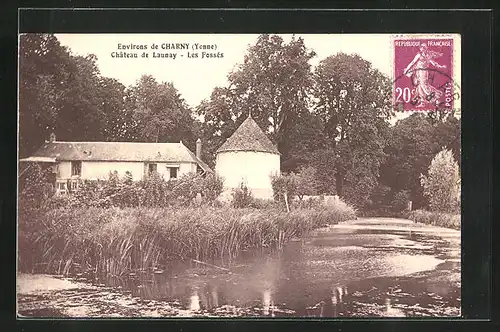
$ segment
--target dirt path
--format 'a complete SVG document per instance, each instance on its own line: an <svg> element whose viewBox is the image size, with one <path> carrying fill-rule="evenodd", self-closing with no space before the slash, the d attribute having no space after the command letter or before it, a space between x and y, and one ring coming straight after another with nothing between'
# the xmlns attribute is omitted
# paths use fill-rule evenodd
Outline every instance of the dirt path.
<svg viewBox="0 0 500 332"><path fill-rule="evenodd" d="M402 218L368 217L370 218L359 218L355 220L344 222L340 224L331 226L337 228L354 229L358 229L362 228L366 229L383 230L410 231L427 232L431 232L441 236L447 236L460 237L461 231L447 228L417 223L411 220Z"/></svg>

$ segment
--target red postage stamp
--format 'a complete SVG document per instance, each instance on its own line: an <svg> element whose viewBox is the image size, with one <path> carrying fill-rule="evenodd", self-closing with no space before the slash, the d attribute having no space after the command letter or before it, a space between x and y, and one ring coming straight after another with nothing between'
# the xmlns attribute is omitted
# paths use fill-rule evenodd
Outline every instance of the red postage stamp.
<svg viewBox="0 0 500 332"><path fill-rule="evenodd" d="M454 38L397 38L393 40L394 56L394 105L401 111L418 111L453 110L454 102L457 97L454 87L453 75L454 53Z"/></svg>

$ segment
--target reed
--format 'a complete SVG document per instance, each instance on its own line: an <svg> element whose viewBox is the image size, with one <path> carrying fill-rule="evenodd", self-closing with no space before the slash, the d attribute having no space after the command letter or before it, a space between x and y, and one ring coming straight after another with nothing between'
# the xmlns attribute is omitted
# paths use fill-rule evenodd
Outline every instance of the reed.
<svg viewBox="0 0 500 332"><path fill-rule="evenodd" d="M261 209L248 208L238 209L229 207L215 208L208 206L204 207L178 209L172 208L76 208L69 209L61 208L19 215L19 251L20 269L30 272L37 270L47 273L69 274L88 271L118 276L137 270L149 270L166 267L173 261L193 259L206 262L218 260L218 264L228 265L244 250L280 250L291 238L304 236L314 229L329 224L334 224L352 218L352 214L344 213L332 206L310 209L297 209L287 213L277 208Z"/></svg>

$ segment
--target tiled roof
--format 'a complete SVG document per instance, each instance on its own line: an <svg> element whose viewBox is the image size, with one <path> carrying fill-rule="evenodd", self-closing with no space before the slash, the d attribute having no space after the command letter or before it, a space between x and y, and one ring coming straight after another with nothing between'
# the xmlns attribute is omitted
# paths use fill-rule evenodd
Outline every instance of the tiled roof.
<svg viewBox="0 0 500 332"><path fill-rule="evenodd" d="M208 166L198 158L182 143L149 143L127 142L57 142L46 142L34 153L32 157L37 157L54 158L58 161L85 160L94 161L133 161L156 162L190 162L199 164L205 171L210 170Z"/></svg>
<svg viewBox="0 0 500 332"><path fill-rule="evenodd" d="M212 171L209 166L205 163L192 152L186 147L185 147L187 151L188 151L191 156L205 172L212 172Z"/></svg>
<svg viewBox="0 0 500 332"><path fill-rule="evenodd" d="M217 151L217 153L229 151L252 151L265 152L279 154L277 149L250 115Z"/></svg>

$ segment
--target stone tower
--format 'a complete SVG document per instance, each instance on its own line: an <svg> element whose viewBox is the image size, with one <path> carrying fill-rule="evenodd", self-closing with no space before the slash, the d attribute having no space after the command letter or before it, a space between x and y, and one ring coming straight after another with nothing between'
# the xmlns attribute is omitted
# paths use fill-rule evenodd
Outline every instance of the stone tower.
<svg viewBox="0 0 500 332"><path fill-rule="evenodd" d="M242 182L251 190L252 194L255 198L272 199L273 195L270 176L276 174L280 174L280 154L277 149L249 114L247 118L216 152L216 164L215 169L218 174L224 178L224 191L222 195L223 200L231 197L232 190L239 187Z"/></svg>

